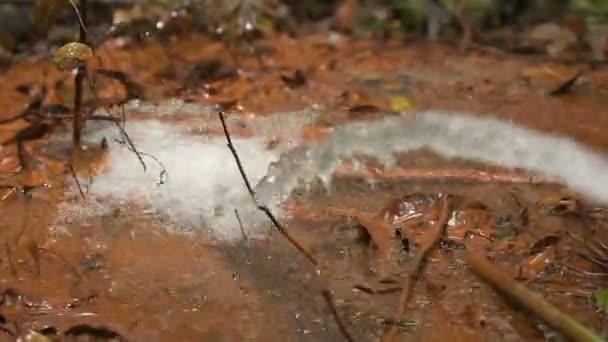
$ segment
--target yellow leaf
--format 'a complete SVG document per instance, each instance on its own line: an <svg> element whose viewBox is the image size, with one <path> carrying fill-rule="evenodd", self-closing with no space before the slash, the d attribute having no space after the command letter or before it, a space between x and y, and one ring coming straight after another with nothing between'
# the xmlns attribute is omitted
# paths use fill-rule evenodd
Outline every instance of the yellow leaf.
<svg viewBox="0 0 608 342"><path fill-rule="evenodd" d="M52 339L38 332L31 330L25 337L25 341L30 342L50 342L53 340Z"/></svg>
<svg viewBox="0 0 608 342"><path fill-rule="evenodd" d="M409 99L407 97L403 96L394 96L390 98L390 107L392 111L398 111L396 112L406 111L410 109L411 107L411 103Z"/></svg>
<svg viewBox="0 0 608 342"><path fill-rule="evenodd" d="M258 21L257 23L257 27L260 31L266 35L271 35L274 31L274 26L273 21L269 18L265 17L261 17Z"/></svg>

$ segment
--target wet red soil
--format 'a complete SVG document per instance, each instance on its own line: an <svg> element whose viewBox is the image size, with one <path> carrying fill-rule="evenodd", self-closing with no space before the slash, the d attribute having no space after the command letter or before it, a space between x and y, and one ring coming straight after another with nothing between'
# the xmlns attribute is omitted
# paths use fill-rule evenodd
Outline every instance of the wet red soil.
<svg viewBox="0 0 608 342"><path fill-rule="evenodd" d="M79 200L77 194L65 199L63 183L66 178L63 164L44 161L38 173L6 177L6 183L46 182L53 186L36 190L28 203L15 194L0 202L0 247L1 314L5 321L0 337L9 340L51 326L61 333L79 324L103 327L132 341L337 341L343 338L320 292L328 287L333 292L338 315L357 342L378 340L394 315L399 292L398 275L378 275L378 253L368 241L397 250L396 271L408 272L409 262L426 231L424 222L397 224L385 218L391 203L407 194L449 193L475 205L458 207L439 247L431 253L399 328L402 341L479 340L544 340L553 333L538 319L516 308L469 270L464 257L464 245L488 255L509 274L605 336L604 315L593 306L593 294L606 280L601 266L580 256L588 252L583 241L603 241L604 220L554 210L572 192L552 184L530 184L522 173L463 162L447 162L425 151L402 157L403 171L380 175L372 188L360 175L345 171L338 175L331 193L318 189L296 195L289 204L293 217L284 224L294 236L319 262L320 273L276 232L263 241L243 241L233 246L215 242L202 231L184 234L166 233L163 219L143 216L129 205L108 215L86 217L68 224L65 231L57 231L54 221L58 202ZM312 106L323 108L320 119L302 133L310 140L322 138L326 127L356 119L372 119L383 114L347 110L355 106L367 105L390 110L391 97L406 96L414 110L442 109L491 115L538 129L568 135L601 151L608 147L607 91L608 75L605 69L592 70L583 65L566 65L475 51L463 54L448 47L415 42L346 40L331 45L323 35L298 38L277 37L258 42L263 51L263 68L253 56L241 56L236 76L182 89L195 63L218 58L229 68L235 67L222 44L194 34L161 46L157 41L124 48L108 47L97 52L106 68L122 70L146 88L145 96L152 100L176 96L202 103L236 103L229 115L257 115ZM29 98L14 89L21 84L46 84L51 90L58 79L65 79L65 87L51 92L46 102L71 103L71 77L56 70L48 61L38 60L12 65L0 75L2 118L19 113ZM570 94L555 98L546 92L583 69L583 83ZM97 101L115 101L126 93L121 84L99 80ZM6 147L3 172L7 174L16 167L14 147ZM78 173L106 161L96 155L79 160ZM291 77L299 69L307 80L303 85L289 87L280 75ZM0 127L0 138L9 137L26 123L20 121ZM47 141L43 139L29 146L34 155Z"/></svg>

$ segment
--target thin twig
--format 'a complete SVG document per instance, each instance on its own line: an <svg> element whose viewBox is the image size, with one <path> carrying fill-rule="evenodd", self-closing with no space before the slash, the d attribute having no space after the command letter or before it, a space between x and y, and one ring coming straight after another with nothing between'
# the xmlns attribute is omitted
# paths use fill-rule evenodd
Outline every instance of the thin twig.
<svg viewBox="0 0 608 342"><path fill-rule="evenodd" d="M86 28L85 21L86 10L85 10L83 15L81 15L81 12L78 7L74 2L73 0L68 0L70 4L73 8L79 21L80 27L81 31L82 29L88 36L88 32ZM81 4L84 8L86 5L86 0L79 0L81 1Z"/></svg>
<svg viewBox="0 0 608 342"><path fill-rule="evenodd" d="M30 193L29 193L24 190L23 196L24 200L24 204L23 219L20 232L18 234L15 240L15 245L18 246L21 239L25 234L28 228L28 221L30 209L30 201L31 197Z"/></svg>
<svg viewBox="0 0 608 342"><path fill-rule="evenodd" d="M234 146L233 145L231 137L226 124L223 112L219 111L218 115L222 125L227 142L227 145L231 152L234 158L240 173L251 198L258 210L262 211L270 220L276 229L298 250L316 267L318 263L314 257L291 236L279 222L267 206L259 201L243 168L242 163Z"/></svg>
<svg viewBox="0 0 608 342"><path fill-rule="evenodd" d="M112 114L108 108L103 107L105 110L108 116L94 115L96 114L90 115L85 119L88 119L100 121L110 121L114 123L118 128L124 138L127 142L130 147L130 150L135 153L139 161L143 168L144 172L147 170L147 167L141 156L141 154L137 149L135 145L126 131L124 127L126 123L126 115L124 110L124 106L121 102L121 116L120 120L116 119L111 116ZM88 78L89 82L88 83L95 101L100 102L99 96L98 98L95 87L91 78ZM162 173L161 171L161 181L162 179ZM74 115L74 121L76 118ZM151 157L151 155L147 155ZM159 164L163 164L159 162ZM166 175L166 169L165 172Z"/></svg>
<svg viewBox="0 0 608 342"><path fill-rule="evenodd" d="M258 210L262 211L271 221L276 229L299 251L316 267L319 265L315 258L294 239L277 220L268 207L259 201L243 168L242 163L234 146L224 118L223 112L218 112L218 113L224 132L227 141L227 145L231 152L234 158L240 173L253 202L256 206ZM328 289L323 289L321 293L328 305L343 337L348 342L354 342L353 338L348 331L340 318L335 307L333 297ZM235 213L242 227L241 220L235 208Z"/></svg>
<svg viewBox="0 0 608 342"><path fill-rule="evenodd" d="M132 152L134 152L143 168L144 172L148 169L142 157L141 152L139 152L128 134L124 128L120 123L118 119L113 118L99 115L91 115L89 118L93 120L104 121L108 121L114 123L121 133L121 134L125 139Z"/></svg>
<svg viewBox="0 0 608 342"><path fill-rule="evenodd" d="M61 260L64 264L68 266L71 270L78 278L83 279L84 277L77 267L75 266L68 260L62 255L55 251L47 248L45 247L37 246L37 249L42 252L45 252L54 256Z"/></svg>
<svg viewBox="0 0 608 342"><path fill-rule="evenodd" d="M13 255L11 249L11 248L8 243L9 242L5 242L5 248L7 256L7 260L13 276L16 277L17 277L18 273L13 261Z"/></svg>
<svg viewBox="0 0 608 342"><path fill-rule="evenodd" d="M79 62L75 79L74 107L73 132L73 141L74 145L80 145L81 137L83 122L82 112L83 88L83 82L86 76L87 70L86 64L83 62ZM79 42L86 45L87 43L87 33L86 29L87 13L87 0L80 0L80 9L76 8L78 17L80 22L79 38ZM70 2L74 7L74 3L70 0Z"/></svg>
<svg viewBox="0 0 608 342"><path fill-rule="evenodd" d="M127 146L125 141L115 140L117 142L122 145L125 145L127 149L135 153L139 153L140 155L148 157L155 161L161 168L161 171L159 175L159 180L157 184L161 185L165 184L169 176L169 174L164 165L158 158L150 154L143 152L139 151L135 151L133 148L128 145Z"/></svg>
<svg viewBox="0 0 608 342"><path fill-rule="evenodd" d="M239 214L238 209L235 208L234 211L236 217L238 221L239 225L244 241L248 241L248 237L244 229L244 227L241 218Z"/></svg>
<svg viewBox="0 0 608 342"><path fill-rule="evenodd" d="M70 161L69 165L69 169L71 174L74 179L77 186L82 199L86 199L85 193L84 192L81 186L81 184L75 171L72 163Z"/></svg>
<svg viewBox="0 0 608 342"><path fill-rule="evenodd" d="M38 249L38 245L34 238L28 241L27 245L27 249L35 264L36 274L37 278L41 276L41 269L40 252Z"/></svg>
<svg viewBox="0 0 608 342"><path fill-rule="evenodd" d="M363 292L370 295L379 295L390 294L401 291L404 289L401 287L393 287L382 289L374 289L370 287L363 285L357 284L353 286L353 289Z"/></svg>
<svg viewBox="0 0 608 342"><path fill-rule="evenodd" d="M348 331L344 323L341 319L338 313L335 305L335 301L332 294L329 290L325 289L321 291L321 293L327 304L336 322L341 333L347 342L352 342L356 341Z"/></svg>
<svg viewBox="0 0 608 342"><path fill-rule="evenodd" d="M424 266L424 262L429 254L439 242L444 234L446 224L449 218L450 210L450 205L448 195L445 195L440 203L441 207L440 215L434 225L430 236L423 243L412 262L412 267L410 271L403 281L402 290L399 301L394 321L399 323L402 319L413 289L419 274ZM391 325L381 340L385 342L391 342L395 340L398 328L397 325Z"/></svg>

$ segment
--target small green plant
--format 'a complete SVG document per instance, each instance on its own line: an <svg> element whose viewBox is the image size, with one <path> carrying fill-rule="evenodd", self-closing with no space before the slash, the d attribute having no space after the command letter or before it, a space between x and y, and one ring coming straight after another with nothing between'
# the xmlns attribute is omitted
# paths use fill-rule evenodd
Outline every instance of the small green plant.
<svg viewBox="0 0 608 342"><path fill-rule="evenodd" d="M589 21L597 23L608 23L608 1L602 0L572 0L570 6L576 11L578 11L585 15Z"/></svg>
<svg viewBox="0 0 608 342"><path fill-rule="evenodd" d="M395 9L397 11L400 24L403 29L408 30L415 30L420 28L424 20L425 16L424 4L425 0L393 0L392 5Z"/></svg>
<svg viewBox="0 0 608 342"><path fill-rule="evenodd" d="M596 305L599 310L604 313L608 313L608 288L601 288L596 291L594 295Z"/></svg>

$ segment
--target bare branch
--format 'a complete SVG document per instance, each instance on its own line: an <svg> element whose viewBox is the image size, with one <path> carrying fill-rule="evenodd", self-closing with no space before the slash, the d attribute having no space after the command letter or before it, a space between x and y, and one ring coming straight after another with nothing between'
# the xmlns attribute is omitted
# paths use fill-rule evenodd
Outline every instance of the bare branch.
<svg viewBox="0 0 608 342"><path fill-rule="evenodd" d="M223 112L218 112L218 113L224 132L227 141L227 145L235 159L237 166L252 200L258 209L266 214L276 229L299 251L316 267L318 263L314 257L291 236L279 222L267 206L259 201L255 193L245 172L237 152L232 143L232 140L226 124Z"/></svg>
<svg viewBox="0 0 608 342"><path fill-rule="evenodd" d="M117 119L111 117L96 115L91 115L88 119L103 121L108 121L114 123L121 133L121 136L123 136L131 151L135 153L137 157L145 172L148 169L142 157L141 152L139 152L128 134L124 128Z"/></svg>
<svg viewBox="0 0 608 342"><path fill-rule="evenodd" d="M68 167L72 176L74 179L77 186L82 199L86 199L85 193L84 192L81 186L81 184L75 171L72 163L69 163Z"/></svg>
<svg viewBox="0 0 608 342"><path fill-rule="evenodd" d="M327 304L336 322L341 333L347 342L351 342L355 341L351 334L349 333L339 315L335 306L335 301L332 294L328 289L324 289L321 293Z"/></svg>
<svg viewBox="0 0 608 342"><path fill-rule="evenodd" d="M248 237L244 229L244 227L241 218L237 209L235 207L234 212L236 217L238 221L239 225L244 241L248 241Z"/></svg>

